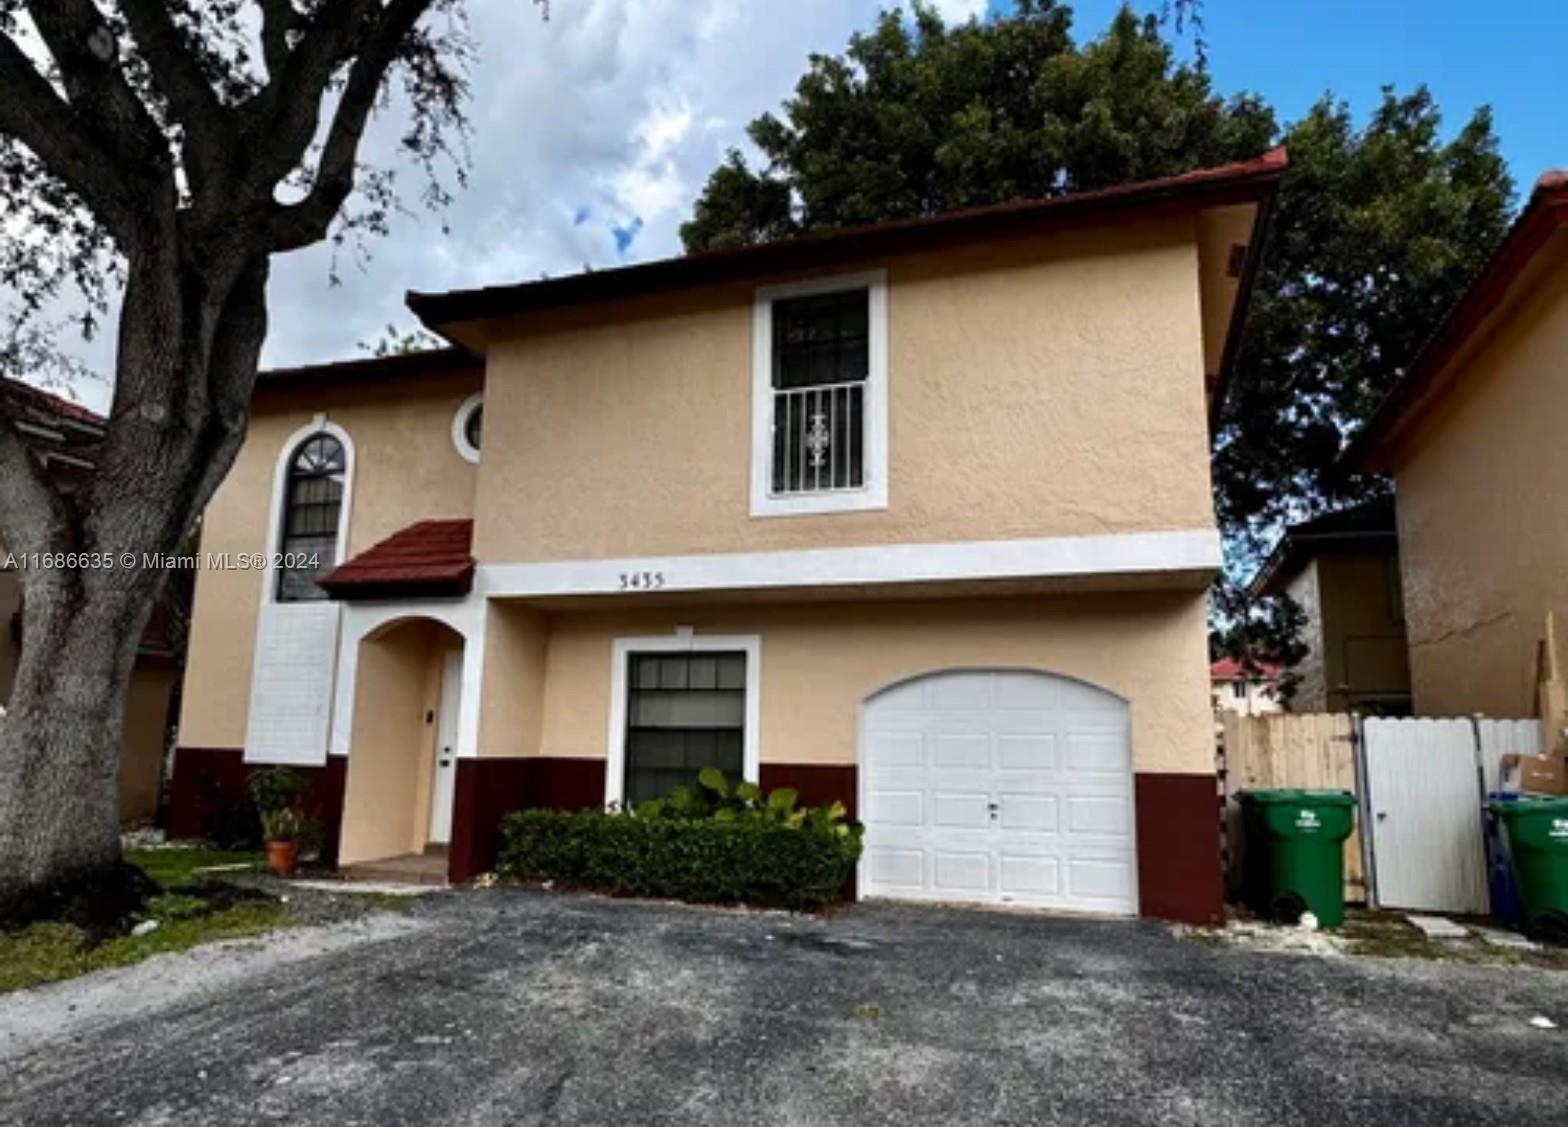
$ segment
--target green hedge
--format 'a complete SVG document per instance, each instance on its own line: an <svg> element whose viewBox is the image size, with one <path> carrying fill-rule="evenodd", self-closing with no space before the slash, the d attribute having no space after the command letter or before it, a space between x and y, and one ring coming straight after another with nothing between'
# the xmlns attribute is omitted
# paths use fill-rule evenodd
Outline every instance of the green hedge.
<svg viewBox="0 0 1568 1127"><path fill-rule="evenodd" d="M812 828L749 820L698 820L638 817L628 813L530 811L508 814L502 825L503 843L497 867L502 876L523 881L549 881L616 894L717 903L737 903L815 910L839 900L861 854L860 826L847 823Z"/></svg>

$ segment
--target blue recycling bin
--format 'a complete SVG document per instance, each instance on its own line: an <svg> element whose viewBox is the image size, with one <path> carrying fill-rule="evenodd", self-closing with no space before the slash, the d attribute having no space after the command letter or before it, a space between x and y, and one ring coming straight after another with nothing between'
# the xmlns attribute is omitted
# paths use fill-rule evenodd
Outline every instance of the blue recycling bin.
<svg viewBox="0 0 1568 1127"><path fill-rule="evenodd" d="M1488 802L1483 805L1487 870L1492 917L1502 924L1517 927L1523 923L1523 912L1507 848L1501 820L1489 805L1493 802L1510 803L1518 801L1519 795L1494 792L1487 795Z"/></svg>

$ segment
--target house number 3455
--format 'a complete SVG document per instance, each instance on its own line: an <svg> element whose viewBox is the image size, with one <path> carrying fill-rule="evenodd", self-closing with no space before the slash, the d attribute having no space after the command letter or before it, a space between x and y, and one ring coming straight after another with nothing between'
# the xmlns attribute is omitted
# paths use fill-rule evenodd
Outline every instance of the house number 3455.
<svg viewBox="0 0 1568 1127"><path fill-rule="evenodd" d="M623 572L619 574L621 590L648 591L662 589L665 585L665 574L661 571L641 571L639 572Z"/></svg>

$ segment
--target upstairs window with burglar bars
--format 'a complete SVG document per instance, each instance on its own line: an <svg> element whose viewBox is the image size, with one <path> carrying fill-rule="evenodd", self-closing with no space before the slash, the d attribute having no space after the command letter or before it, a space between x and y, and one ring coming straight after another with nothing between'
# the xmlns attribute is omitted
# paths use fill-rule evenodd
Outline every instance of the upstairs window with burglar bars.
<svg viewBox="0 0 1568 1127"><path fill-rule="evenodd" d="M771 491L774 497L861 489L866 484L866 392L870 368L869 289L857 289L776 300L772 306L772 442Z"/></svg>

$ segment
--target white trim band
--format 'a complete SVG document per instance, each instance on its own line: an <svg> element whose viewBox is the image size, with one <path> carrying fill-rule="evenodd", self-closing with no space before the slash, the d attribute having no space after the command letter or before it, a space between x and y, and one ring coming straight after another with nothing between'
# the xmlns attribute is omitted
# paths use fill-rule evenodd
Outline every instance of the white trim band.
<svg viewBox="0 0 1568 1127"><path fill-rule="evenodd" d="M566 596L695 591L823 587L945 581L1021 579L1217 570L1221 564L1220 539L1214 528L1160 532L923 544L898 544L752 553L716 554L481 565L476 572L476 590L488 597Z"/></svg>

